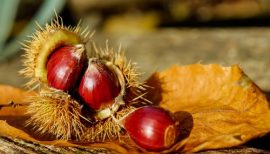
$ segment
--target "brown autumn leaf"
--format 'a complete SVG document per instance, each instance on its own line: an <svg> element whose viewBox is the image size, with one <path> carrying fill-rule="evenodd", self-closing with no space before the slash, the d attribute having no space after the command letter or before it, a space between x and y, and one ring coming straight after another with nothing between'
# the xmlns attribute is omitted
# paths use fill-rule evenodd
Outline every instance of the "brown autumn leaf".
<svg viewBox="0 0 270 154"><path fill-rule="evenodd" d="M186 66L174 66L169 69L162 72L156 73L148 80L148 84L153 87L148 98L162 107L174 113L180 122L180 140L171 149L165 152L182 150L183 151L194 152L209 149L215 149L236 146L244 143L251 139L264 135L270 131L270 115L269 104L265 96L261 91L243 72L239 67L235 65L231 67L223 67L214 64L208 65L195 64Z"/></svg>
<svg viewBox="0 0 270 154"><path fill-rule="evenodd" d="M24 100L26 96L29 96L35 94L32 92L24 91L24 90L7 85L0 85L0 106L7 105L11 105L12 103L17 104L23 104L28 103Z"/></svg>

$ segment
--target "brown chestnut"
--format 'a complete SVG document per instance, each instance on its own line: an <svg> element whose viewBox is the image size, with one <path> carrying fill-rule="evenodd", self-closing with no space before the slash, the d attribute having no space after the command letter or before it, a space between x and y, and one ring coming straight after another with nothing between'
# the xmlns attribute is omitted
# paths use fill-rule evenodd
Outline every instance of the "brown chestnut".
<svg viewBox="0 0 270 154"><path fill-rule="evenodd" d="M88 66L81 80L79 87L79 94L83 101L91 108L97 111L97 110L101 110L106 108L111 107L114 102L114 100L119 94L121 89L121 85L120 84L117 76L113 70L108 67L103 61L93 58L95 59L89 59Z"/></svg>
<svg viewBox="0 0 270 154"><path fill-rule="evenodd" d="M54 88L68 92L74 89L82 71L83 71L84 64L86 63L86 58L85 49L83 45L79 44L74 46L68 46L70 45L60 47L55 50L49 57L47 64L47 81L49 86Z"/></svg>
<svg viewBox="0 0 270 154"><path fill-rule="evenodd" d="M168 148L174 144L176 140L178 135L176 126L176 122L174 120L168 112L161 108L154 107L150 106L146 106L137 109L134 111L130 113L122 120L120 122L128 133L131 138L141 147L146 149L155 151L162 150Z"/></svg>

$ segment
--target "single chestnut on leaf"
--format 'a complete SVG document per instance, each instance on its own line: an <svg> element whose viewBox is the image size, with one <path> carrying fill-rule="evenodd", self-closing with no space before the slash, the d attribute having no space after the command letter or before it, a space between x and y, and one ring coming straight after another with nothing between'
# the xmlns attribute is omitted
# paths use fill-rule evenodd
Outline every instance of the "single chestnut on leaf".
<svg viewBox="0 0 270 154"><path fill-rule="evenodd" d="M177 124L170 114L170 113L161 108L149 106L145 106L136 109L132 112L126 115L120 122L129 135L139 146L148 150L158 151L159 150L163 150L172 146L175 142L178 136L177 128Z"/></svg>

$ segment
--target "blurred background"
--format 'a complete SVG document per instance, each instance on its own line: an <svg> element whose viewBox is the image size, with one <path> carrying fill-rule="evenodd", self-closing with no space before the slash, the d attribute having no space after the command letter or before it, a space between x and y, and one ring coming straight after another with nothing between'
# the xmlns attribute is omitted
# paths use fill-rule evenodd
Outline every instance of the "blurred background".
<svg viewBox="0 0 270 154"><path fill-rule="evenodd" d="M26 82L17 72L22 67L21 62L21 56L22 52L20 42L29 38L25 37L32 34L37 27L35 21L42 25L51 20L55 15L54 10L62 17L65 25L76 25L80 19L82 22L82 26L96 32L92 40L96 42L98 46L105 47L106 40L109 40L109 44L116 49L121 43L126 52L128 58L137 63L141 72L144 72L142 80L147 79L153 72L165 69L174 64L185 65L199 62L203 64L216 63L226 66L234 64L239 64L246 73L265 91L270 91L270 27L270 0L166 0L109 0L105 1L97 0L22 0L0 0L0 80L0 84L8 84L20 87Z"/></svg>
<svg viewBox="0 0 270 154"><path fill-rule="evenodd" d="M31 35L37 27L36 22L43 26L55 16L55 11L62 17L65 25L70 25L75 26L80 19L83 27L89 27L89 30L96 32L92 40L96 42L98 46L105 47L106 40L109 40L109 44L117 50L120 43L126 51L127 57L133 61L138 63L139 70L144 73L141 80L147 79L153 72L162 70L167 68L174 64L185 65L199 62L203 64L216 63L226 66L235 64L239 64L249 77L269 95L270 89L270 0L153 0L66 0L0 0L0 84L10 84L21 88L26 81L17 73L22 68L21 57L23 53L20 43ZM249 142L248 144L256 147L269 149L270 136ZM89 42L89 49L91 49Z"/></svg>

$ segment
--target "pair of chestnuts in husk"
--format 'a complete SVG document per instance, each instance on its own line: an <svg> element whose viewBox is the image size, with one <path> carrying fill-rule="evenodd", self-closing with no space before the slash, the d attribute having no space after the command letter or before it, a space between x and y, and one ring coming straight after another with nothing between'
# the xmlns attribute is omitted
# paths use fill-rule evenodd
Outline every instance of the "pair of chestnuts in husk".
<svg viewBox="0 0 270 154"><path fill-rule="evenodd" d="M72 93L73 92L78 93L82 101L92 109L98 111L106 108L112 106L113 100L120 92L121 87L117 77L112 68L110 69L106 64L99 59L89 59L87 60L83 45L79 44L74 46L66 46L60 47L53 52L50 56L47 63L47 78L49 86L57 89L62 90L68 93Z"/></svg>
<svg viewBox="0 0 270 154"><path fill-rule="evenodd" d="M56 136L60 138L64 136L69 136L66 139L72 140L72 135L80 139L89 132L94 132L87 138L82 140L91 140L92 137L98 136L98 132L106 131L102 134L119 134L123 128L127 133L139 146L148 150L160 150L168 148L172 146L176 140L178 135L176 123L170 113L160 108L151 106L133 106L129 98L131 96L137 101L144 95L140 92L144 89L141 83L136 81L136 74L133 67L130 63L126 61L122 54L118 53L115 54L109 50L103 51L96 50L95 56L88 58L80 31L80 27L70 28L65 27L56 20L52 24L47 26L36 33L34 38L26 46L26 58L24 62L25 68L22 72L25 76L31 79L28 85L37 84L40 88L39 95L32 99L28 114L32 115L28 125L33 125L41 132L55 132ZM83 116L86 111L92 117ZM111 130L105 126L114 125ZM87 108L83 113L82 108ZM91 124L85 125L88 121ZM47 91L42 89L49 89Z"/></svg>

